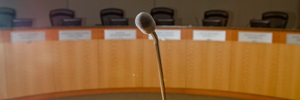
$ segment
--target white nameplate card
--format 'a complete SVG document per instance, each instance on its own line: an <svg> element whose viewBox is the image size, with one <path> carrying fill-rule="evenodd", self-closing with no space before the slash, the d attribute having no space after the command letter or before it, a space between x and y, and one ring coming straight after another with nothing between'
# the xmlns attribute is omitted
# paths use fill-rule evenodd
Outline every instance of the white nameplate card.
<svg viewBox="0 0 300 100"><path fill-rule="evenodd" d="M104 30L104 39L107 40L135 40L137 38L136 34L136 30Z"/></svg>
<svg viewBox="0 0 300 100"><path fill-rule="evenodd" d="M59 31L59 40L91 40L92 38L92 34L91 30L62 30L64 31Z"/></svg>
<svg viewBox="0 0 300 100"><path fill-rule="evenodd" d="M11 42L14 43L30 42L34 42L45 41L46 39L45 32L11 32Z"/></svg>
<svg viewBox="0 0 300 100"><path fill-rule="evenodd" d="M226 41L226 31L221 31L205 30L194 30L193 33L193 40L200 40L215 41Z"/></svg>
<svg viewBox="0 0 300 100"><path fill-rule="evenodd" d="M300 34L287 34L286 41L287 44L300 44Z"/></svg>
<svg viewBox="0 0 300 100"><path fill-rule="evenodd" d="M265 43L272 43L272 32L239 32L238 35L238 41L243 42L250 42Z"/></svg>
<svg viewBox="0 0 300 100"><path fill-rule="evenodd" d="M155 30L156 33L158 37L158 39L163 40L180 40L181 38L181 31L179 30ZM153 40L153 38L151 34L149 34L148 37L150 40Z"/></svg>

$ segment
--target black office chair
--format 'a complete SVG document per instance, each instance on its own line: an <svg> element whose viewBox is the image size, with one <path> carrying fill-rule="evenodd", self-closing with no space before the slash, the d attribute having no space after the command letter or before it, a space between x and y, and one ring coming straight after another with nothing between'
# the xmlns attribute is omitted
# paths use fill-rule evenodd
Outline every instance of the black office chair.
<svg viewBox="0 0 300 100"><path fill-rule="evenodd" d="M270 12L266 12L262 14L262 19L265 20L270 20L271 22L271 26L269 27L274 28L285 28L287 24L289 17L288 13L279 11L268 11Z"/></svg>
<svg viewBox="0 0 300 100"><path fill-rule="evenodd" d="M63 26L63 19L65 19L74 18L75 16L75 12L73 10L67 9L53 9L55 10L51 10L49 16L50 14L50 19L52 27L53 26Z"/></svg>
<svg viewBox="0 0 300 100"><path fill-rule="evenodd" d="M81 26L82 24L82 19L80 18L64 18L63 21L63 26Z"/></svg>
<svg viewBox="0 0 300 100"><path fill-rule="evenodd" d="M128 25L128 19L126 18L122 18L118 19L110 19L110 25L119 26L124 26Z"/></svg>
<svg viewBox="0 0 300 100"><path fill-rule="evenodd" d="M14 19L13 22L13 27L32 27L33 23L33 20L31 19L27 19L23 18L21 19Z"/></svg>
<svg viewBox="0 0 300 100"><path fill-rule="evenodd" d="M204 19L202 20L203 26L222 26L222 20L220 19Z"/></svg>
<svg viewBox="0 0 300 100"><path fill-rule="evenodd" d="M174 25L175 24L175 20L173 19L157 19L155 20L157 25Z"/></svg>
<svg viewBox="0 0 300 100"><path fill-rule="evenodd" d="M173 17L174 17L174 10L170 8L164 7L155 7L157 8L152 8L150 12L150 13L154 19L156 23L156 25L175 25L175 21Z"/></svg>
<svg viewBox="0 0 300 100"><path fill-rule="evenodd" d="M16 17L16 11L14 9L5 7L0 7L0 28L8 28L13 26L13 19L17 18Z"/></svg>
<svg viewBox="0 0 300 100"><path fill-rule="evenodd" d="M253 19L251 20L250 21L250 27L255 28L270 28L271 26L271 21L269 20L263 20Z"/></svg>
<svg viewBox="0 0 300 100"><path fill-rule="evenodd" d="M227 11L221 10L207 10L209 11L205 11L204 15L204 19L206 19L202 21L204 22L208 22L210 19L212 23L213 19L214 21L219 20L221 20L221 24L215 24L215 26L227 26L227 23L229 15ZM205 25L203 22L203 26L205 26ZM213 24L209 24L210 26Z"/></svg>
<svg viewBox="0 0 300 100"><path fill-rule="evenodd" d="M100 14L102 25L128 25L128 19L126 18L124 18L124 11L122 9L116 8L107 8L102 10L101 9Z"/></svg>

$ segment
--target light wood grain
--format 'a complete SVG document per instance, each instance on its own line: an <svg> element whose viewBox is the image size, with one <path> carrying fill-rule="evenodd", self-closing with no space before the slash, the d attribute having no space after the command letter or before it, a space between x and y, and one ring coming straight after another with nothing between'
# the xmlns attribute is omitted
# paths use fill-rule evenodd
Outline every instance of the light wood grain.
<svg viewBox="0 0 300 100"><path fill-rule="evenodd" d="M233 42L232 45L232 60L231 58L232 63L231 80L230 90L232 91L250 93L254 94L258 94L272 96L277 96L276 94L279 90L278 91L277 85L278 77L280 76L278 68L279 68L279 45L277 44L273 44L253 43Z"/></svg>
<svg viewBox="0 0 300 100"><path fill-rule="evenodd" d="M142 75L143 61L143 41L141 40L100 40L99 43L99 75L99 80L100 88L116 88L137 87L141 87L142 85L142 81L143 73Z"/></svg>
<svg viewBox="0 0 300 100"><path fill-rule="evenodd" d="M290 98L291 99L300 100L300 60L299 62L300 56L300 46L298 45L291 45L281 44L280 47L280 55L279 66L278 70L279 70L278 82L277 86L278 90L276 95L280 97Z"/></svg>
<svg viewBox="0 0 300 100"><path fill-rule="evenodd" d="M10 37L7 36L6 44L2 43L3 37L0 37L0 99L6 97L10 98L41 94L46 93L84 90L124 88L138 88L159 87L158 68L156 60L155 48L152 40L146 40L145 36L139 35L139 40L103 40L102 32L104 28L98 29L92 28L93 36L92 40L86 41L58 41L58 34L51 34L58 32L58 29L47 33L47 42L17 43L9 43ZM276 43L270 44L237 42L237 34L238 30L228 29L229 34L226 42L200 41L192 41L192 29L181 29L184 34L182 34L183 40L177 41L161 41L160 44L166 84L167 88L181 88L190 89L226 91L230 92L243 93L286 98L300 100L300 45L276 44L285 42L283 32L276 32L274 39ZM180 92L185 94L185 91ZM142 36L144 40L140 39Z"/></svg>
<svg viewBox="0 0 300 100"><path fill-rule="evenodd" d="M7 43L5 46L6 61L7 67L7 94L9 98L24 96L40 94L47 93L55 92L54 85L54 80L53 73L54 75L53 59L52 54L53 56L53 44L50 42L34 42L30 43Z"/></svg>
<svg viewBox="0 0 300 100"><path fill-rule="evenodd" d="M5 99L6 97L6 92L7 94L6 87L6 72L5 59L4 50L4 46L3 35L1 31L0 34L0 100Z"/></svg>
<svg viewBox="0 0 300 100"><path fill-rule="evenodd" d="M223 42L201 41L188 41L187 52L187 72L186 70L187 75L186 79L187 83L187 88L202 89L222 90L226 90L225 91L229 89L230 59L231 55L230 49L231 43L229 42Z"/></svg>
<svg viewBox="0 0 300 100"><path fill-rule="evenodd" d="M54 58L55 74L54 73L55 79L55 87L57 91L70 91L75 90L94 89L99 88L99 80L98 73L99 69L98 60L98 40L90 40L88 41L55 41L53 46L54 52Z"/></svg>
<svg viewBox="0 0 300 100"><path fill-rule="evenodd" d="M166 41L160 41L160 50L161 52L162 62L165 78L165 83L166 87L177 88L185 88L185 84L186 84L185 80L186 74L185 72L186 68L186 59L185 61L186 55L186 40L176 41L168 40ZM143 87L159 87L158 67L157 62L155 47L154 46L154 42L151 40L144 40L144 63L143 70L144 74L143 81Z"/></svg>
<svg viewBox="0 0 300 100"><path fill-rule="evenodd" d="M158 68L156 57L154 42L151 40L144 40L143 49L143 87L159 87L160 85L159 81ZM164 60L162 60L162 63L164 63ZM166 72L166 70L163 71Z"/></svg>

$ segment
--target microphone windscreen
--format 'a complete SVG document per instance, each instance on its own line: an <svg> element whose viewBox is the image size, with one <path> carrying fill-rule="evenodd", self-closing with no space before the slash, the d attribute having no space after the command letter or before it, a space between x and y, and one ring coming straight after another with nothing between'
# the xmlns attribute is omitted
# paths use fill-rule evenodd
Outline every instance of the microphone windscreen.
<svg viewBox="0 0 300 100"><path fill-rule="evenodd" d="M141 32L145 33L146 34L150 34L154 32L156 24L154 20L150 14L145 12L140 12L136 17L135 19L135 23L138 29L142 31Z"/></svg>

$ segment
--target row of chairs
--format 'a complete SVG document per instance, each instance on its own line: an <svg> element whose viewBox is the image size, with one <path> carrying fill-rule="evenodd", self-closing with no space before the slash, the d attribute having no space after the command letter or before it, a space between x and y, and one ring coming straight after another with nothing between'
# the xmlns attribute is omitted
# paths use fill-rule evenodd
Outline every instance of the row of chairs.
<svg viewBox="0 0 300 100"><path fill-rule="evenodd" d="M51 11L50 12L50 18L52 26L81 26L81 19L79 18L75 18L75 14L73 10L67 9L56 9ZM99 25L109 26L107 25L114 26L125 26L129 25L129 23L128 18L125 18L124 16L124 12L122 9L116 8L107 8L100 11L100 17L102 24ZM159 8L154 8L150 11L158 26L159 25L173 25L175 24L175 20L173 18L174 14L174 10L169 8L163 7L157 7Z"/></svg>
<svg viewBox="0 0 300 100"><path fill-rule="evenodd" d="M262 14L262 19L254 19L250 20L250 26L252 27L275 28L285 28L287 24L288 20L288 14L284 12L274 11L270 11L272 12L266 12ZM81 26L82 24L82 20L81 18L77 18L75 17L75 13L73 10L67 9L55 9L50 11L49 15L52 27L53 26ZM32 19L16 18L16 12L14 9L10 8L9 8L4 7L0 8L0 27L31 27L32 25ZM128 25L128 18L124 18L124 12L122 9L116 8L107 8L100 11L100 16L102 24L100 25ZM202 21L203 26L216 26L223 27L227 26L228 18L229 20L229 15L227 11L223 10L209 10L204 13L204 18ZM150 13L153 17L157 25L175 25L174 12L174 10L170 8L164 7L158 7L151 9Z"/></svg>
<svg viewBox="0 0 300 100"><path fill-rule="evenodd" d="M289 18L288 13L279 11L270 11L268 12L264 12L262 15L262 19L254 19L250 20L250 27L268 28L286 28L287 23ZM223 27L227 25L228 20L229 16L228 12L223 10L208 10L210 11L206 11L204 15L204 19L202 20L203 26L223 26Z"/></svg>

